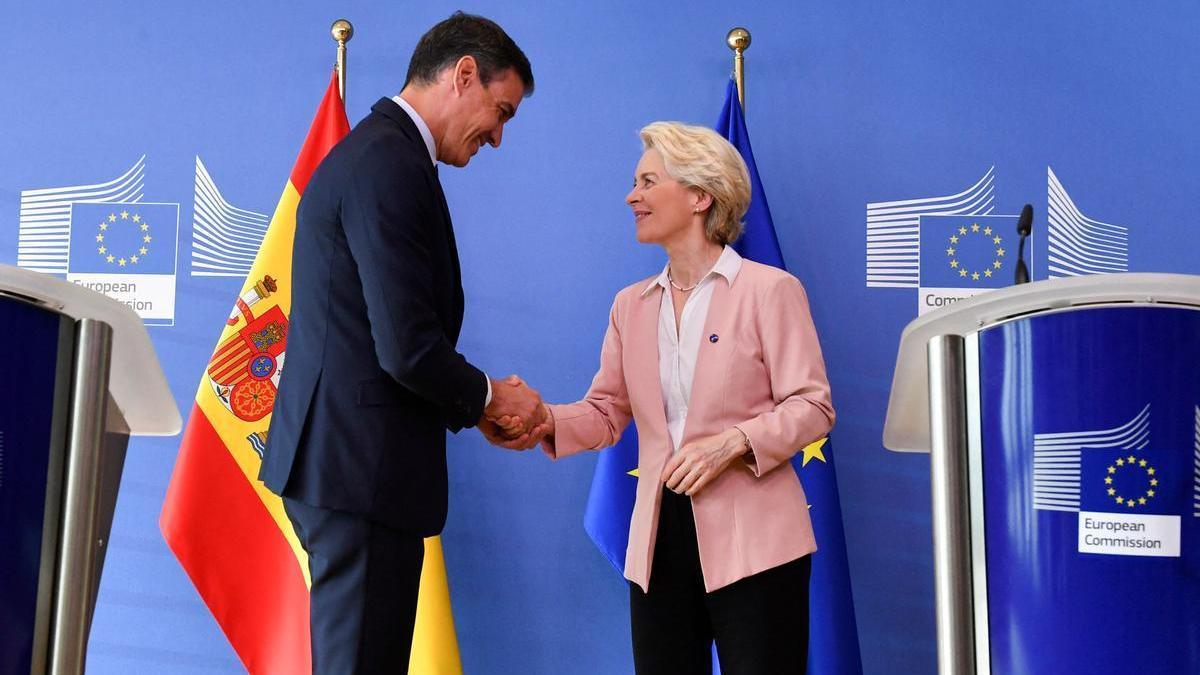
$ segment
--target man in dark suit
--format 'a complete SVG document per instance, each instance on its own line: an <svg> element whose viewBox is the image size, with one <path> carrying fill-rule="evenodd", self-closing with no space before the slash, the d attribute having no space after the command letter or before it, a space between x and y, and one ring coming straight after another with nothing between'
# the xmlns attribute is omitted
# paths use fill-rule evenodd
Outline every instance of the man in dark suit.
<svg viewBox="0 0 1200 675"><path fill-rule="evenodd" d="M448 510L445 432L477 425L492 438L503 432L515 449L546 428L540 397L517 378L493 382L455 350L465 306L454 234L435 162L464 167L483 144L499 147L504 127L534 85L529 61L509 36L494 22L459 12L432 28L416 45L402 93L375 103L370 114L318 165L298 207L294 246L292 304L286 359L259 478L282 499L309 558L314 673L406 672L424 551L423 538L441 532Z"/></svg>

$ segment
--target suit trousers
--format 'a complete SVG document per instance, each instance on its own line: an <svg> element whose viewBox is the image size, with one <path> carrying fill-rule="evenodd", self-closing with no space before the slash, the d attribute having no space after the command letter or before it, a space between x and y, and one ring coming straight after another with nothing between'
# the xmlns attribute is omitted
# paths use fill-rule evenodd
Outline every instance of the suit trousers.
<svg viewBox="0 0 1200 675"><path fill-rule="evenodd" d="M386 673L405 673L408 669L424 550L423 538L375 523L353 514L316 507L284 497L285 509L308 556L312 585L310 596L311 643L314 675Z"/></svg>
<svg viewBox="0 0 1200 675"><path fill-rule="evenodd" d="M709 675L712 670L711 645L715 641L722 675L805 675L808 641L808 589L812 556L806 556L740 580L710 593L705 592L690 498L664 489L648 593L630 581L631 628L635 668L637 675Z"/></svg>

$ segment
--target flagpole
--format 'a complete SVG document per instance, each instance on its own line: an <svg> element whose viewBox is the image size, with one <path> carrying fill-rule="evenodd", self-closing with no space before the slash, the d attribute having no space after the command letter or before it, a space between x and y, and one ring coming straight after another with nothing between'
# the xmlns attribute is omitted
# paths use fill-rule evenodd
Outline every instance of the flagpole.
<svg viewBox="0 0 1200 675"><path fill-rule="evenodd" d="M346 43L353 37L353 26L348 20L338 19L331 25L331 33L333 38L337 43L336 69L339 83L339 93L344 104L346 91Z"/></svg>
<svg viewBox="0 0 1200 675"><path fill-rule="evenodd" d="M738 98L744 113L745 109L744 66L744 53L751 43L751 36L748 30L742 27L735 27L728 32L726 38L727 46L734 51L734 72L738 93Z"/></svg>

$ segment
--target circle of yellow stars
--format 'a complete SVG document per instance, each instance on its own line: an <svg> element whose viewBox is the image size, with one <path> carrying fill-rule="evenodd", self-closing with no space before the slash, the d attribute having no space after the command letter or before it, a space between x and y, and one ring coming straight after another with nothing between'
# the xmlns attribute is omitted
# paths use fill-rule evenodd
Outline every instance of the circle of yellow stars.
<svg viewBox="0 0 1200 675"><path fill-rule="evenodd" d="M152 240L149 223L136 213L131 214L128 210L122 210L119 214L112 212L98 224L98 232L95 236L98 253L107 263L122 267L135 265L149 253L149 245ZM110 251L105 241L105 237L110 227L117 224L118 219L122 221L131 221L141 234L141 244L135 253L126 256L118 257Z"/></svg>
<svg viewBox="0 0 1200 675"><path fill-rule="evenodd" d="M1141 506L1145 506L1149 500L1155 496L1158 483L1156 475L1156 469L1144 459L1131 454L1126 457L1118 458L1114 464L1107 467L1105 482L1107 495L1113 498L1117 504L1131 509ZM1144 469L1148 482L1148 487L1143 494L1135 497L1126 497L1119 493L1113 485L1115 477L1119 471L1126 468L1132 468L1136 471Z"/></svg>
<svg viewBox="0 0 1200 675"><path fill-rule="evenodd" d="M960 226L955 234L949 236L949 245L946 250L950 267L958 272L961 278L968 278L974 281L979 281L983 278L991 278L1002 266L1002 259L1007 251L1001 246L1002 237L994 233L990 226L981 227L978 223L972 223L969 228L965 226ZM981 270L975 270L965 267L958 259L958 247L961 240L973 234L977 234L986 239L990 240L990 244L994 246L995 258L991 263L991 267L986 267Z"/></svg>

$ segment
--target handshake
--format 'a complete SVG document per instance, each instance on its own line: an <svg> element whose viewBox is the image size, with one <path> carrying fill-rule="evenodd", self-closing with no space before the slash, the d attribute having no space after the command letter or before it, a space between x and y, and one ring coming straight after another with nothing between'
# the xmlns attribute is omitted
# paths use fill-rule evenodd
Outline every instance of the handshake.
<svg viewBox="0 0 1200 675"><path fill-rule="evenodd" d="M526 450L536 445L547 436L554 436L554 419L538 392L530 387L515 374L503 380L491 380L492 398L477 426L486 439L492 444L512 450Z"/></svg>

